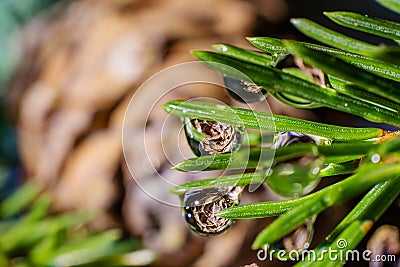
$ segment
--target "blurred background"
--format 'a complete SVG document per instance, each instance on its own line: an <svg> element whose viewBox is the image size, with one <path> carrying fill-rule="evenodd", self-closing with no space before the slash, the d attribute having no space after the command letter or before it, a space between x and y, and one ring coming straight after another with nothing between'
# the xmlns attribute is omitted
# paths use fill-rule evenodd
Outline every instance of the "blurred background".
<svg viewBox="0 0 400 267"><path fill-rule="evenodd" d="M0 199L1 232L12 224L21 225L0 242L7 249L0 253L0 266L38 266L50 262L64 266L77 265L71 259L92 257L93 262L103 261L104 266L123 265L121 255L130 256L140 265L149 263L153 266L242 266L255 262L261 266L266 264L257 261L256 252L250 250L251 241L269 220L249 220L238 222L225 235L209 238L199 237L188 230L178 209L163 205L144 194L130 176L122 155L121 132L124 114L129 101L135 91L150 75L175 64L195 60L189 50L204 49L210 50L213 43L228 43L247 48L245 36L266 36L307 40L290 25L289 17L306 17L355 37L377 44L383 41L343 29L323 17L322 11L347 10L398 21L396 16L373 1L249 0L201 0L79 0L74 1L48 0L0 0ZM366 121L322 108L315 112L298 110L268 99L273 113L344 125L369 125ZM167 160L157 139L166 115L162 110L153 117L147 131L154 134L154 157L158 159L160 172L166 175L176 175L162 164ZM80 243L80 250L90 247L84 240L101 236L102 232L110 235L103 240L105 246L92 253L61 258L65 251L77 251L61 247L61 241ZM332 209L320 216L323 223L316 223L316 243L324 237L349 208L344 206ZM41 222L62 215L79 218L73 223L58 219L56 224L42 226ZM25 241L38 226L44 228L38 237ZM110 241L121 244L122 249L109 252ZM260 193L245 197L244 201L254 201L260 198ZM28 184L20 194L10 200L10 194L21 191L21 186ZM132 146L130 152L140 157L141 153ZM83 210L93 215L88 219L79 212ZM134 128L138 122L130 121L128 126ZM213 92L215 97L222 97L223 92ZM42 210L36 218L32 210ZM274 262L275 267L289 264ZM150 179L153 174L143 171ZM46 202L38 195L46 195ZM112 236L110 228L118 232ZM400 222L396 217L393 224ZM394 218L386 218L390 223Z"/></svg>

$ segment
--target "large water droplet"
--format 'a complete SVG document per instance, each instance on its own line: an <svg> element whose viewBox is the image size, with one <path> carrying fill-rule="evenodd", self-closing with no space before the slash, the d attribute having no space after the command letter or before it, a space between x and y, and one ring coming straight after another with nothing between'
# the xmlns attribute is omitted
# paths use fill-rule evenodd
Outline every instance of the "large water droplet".
<svg viewBox="0 0 400 267"><path fill-rule="evenodd" d="M223 233L233 225L234 221L235 220L222 218L216 215L219 211L239 204L240 196L242 189L241 187L233 187L229 188L225 187L193 190L185 194L183 198L183 215L189 227L198 234L203 236L216 235Z"/></svg>
<svg viewBox="0 0 400 267"><path fill-rule="evenodd" d="M319 174L324 160L313 155L305 155L300 157L276 164L266 181L271 190L284 197L293 198L299 197L309 193L319 184L320 179ZM313 143L319 145L330 145L331 140L319 136L309 135L293 132L282 132L277 134L272 147L277 148L299 143Z"/></svg>
<svg viewBox="0 0 400 267"><path fill-rule="evenodd" d="M192 150L196 156L228 153L236 151L240 147L244 132L242 128L214 121L184 118L184 128L188 143Z"/></svg>
<svg viewBox="0 0 400 267"><path fill-rule="evenodd" d="M271 190L284 197L295 198L308 194L317 186L320 180L319 174L323 161L315 156L308 155L302 157L294 163L280 163L273 167L273 172L268 176L266 181Z"/></svg>
<svg viewBox="0 0 400 267"><path fill-rule="evenodd" d="M263 87L249 82L243 81L228 77L224 77L224 83L227 91L234 99L244 103L250 103L259 101L263 101L267 92Z"/></svg>

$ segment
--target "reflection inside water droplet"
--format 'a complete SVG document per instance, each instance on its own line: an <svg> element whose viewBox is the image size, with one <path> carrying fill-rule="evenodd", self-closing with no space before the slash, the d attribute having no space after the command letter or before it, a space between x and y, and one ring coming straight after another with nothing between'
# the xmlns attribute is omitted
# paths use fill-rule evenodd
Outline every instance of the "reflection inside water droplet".
<svg viewBox="0 0 400 267"><path fill-rule="evenodd" d="M197 156L206 155L227 153L236 151L240 147L244 133L243 128L214 121L184 118L184 127L187 140L191 149Z"/></svg>
<svg viewBox="0 0 400 267"><path fill-rule="evenodd" d="M221 187L195 190L188 192L183 196L183 215L189 227L195 232L200 235L204 235L204 236L221 234L231 227L234 222L234 220L222 218L216 215L219 211L239 204L242 187L237 186L229 188L225 187Z"/></svg>
<svg viewBox="0 0 400 267"><path fill-rule="evenodd" d="M320 180L319 174L324 160L313 155L305 155L300 157L276 164L273 168L273 172L267 177L267 183L271 190L282 196L290 198L296 198L309 193L317 186ZM319 145L329 145L332 141L322 137L293 132L281 132L277 134L272 147L276 149L277 148L299 143L311 143Z"/></svg>
<svg viewBox="0 0 400 267"><path fill-rule="evenodd" d="M291 161L291 163L281 163L277 164L273 167L274 171L267 177L266 181L270 189L281 196L289 198L296 198L310 193L318 184L320 180L319 171L323 163L323 162L320 158L310 155L301 156L301 160Z"/></svg>
<svg viewBox="0 0 400 267"><path fill-rule="evenodd" d="M259 101L263 101L267 92L263 87L249 82L243 81L228 77L224 77L224 83L227 91L230 96L236 100L245 103L250 103Z"/></svg>

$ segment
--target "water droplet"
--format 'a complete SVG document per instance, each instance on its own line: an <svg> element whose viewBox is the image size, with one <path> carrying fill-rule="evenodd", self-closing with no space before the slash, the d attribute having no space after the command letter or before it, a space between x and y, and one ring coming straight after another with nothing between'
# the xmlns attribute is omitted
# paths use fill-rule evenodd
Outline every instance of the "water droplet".
<svg viewBox="0 0 400 267"><path fill-rule="evenodd" d="M228 77L224 77L224 82L226 89L230 96L231 96L236 100L245 103L250 103L254 102L263 101L267 92L263 87L249 82L243 81Z"/></svg>
<svg viewBox="0 0 400 267"><path fill-rule="evenodd" d="M267 177L267 184L274 192L284 197L295 198L305 195L312 191L319 183L320 179L319 174L324 160L313 155L305 155L300 157L276 164L273 168L273 173ZM331 143L331 140L322 137L293 132L279 132L274 141L273 148L277 148L299 143L311 143L319 145L327 145Z"/></svg>
<svg viewBox="0 0 400 267"><path fill-rule="evenodd" d="M313 143L317 145L330 145L332 141L330 139L323 137L312 135L294 132L280 132L276 134L272 148L276 148L283 147L296 143Z"/></svg>
<svg viewBox="0 0 400 267"><path fill-rule="evenodd" d="M294 251L292 250L299 251L304 249L308 249L312 240L314 231L314 227L315 217L314 218L307 221L293 232L287 236L282 239L282 243L285 250L290 251Z"/></svg>
<svg viewBox="0 0 400 267"><path fill-rule="evenodd" d="M238 186L236 187L220 187L204 189L193 190L186 193L183 198L183 215L189 227L198 234L203 236L216 235L223 233L233 225L234 221L235 220L218 217L216 214L222 210L239 204L240 195L243 188Z"/></svg>
<svg viewBox="0 0 400 267"><path fill-rule="evenodd" d="M270 176L268 176L266 181L270 189L281 196L291 198L296 198L308 194L318 185L320 180L319 171L324 161L317 157L310 155L306 155L298 159L292 160L290 164L286 162L277 164L273 167L274 171Z"/></svg>
<svg viewBox="0 0 400 267"><path fill-rule="evenodd" d="M184 127L188 143L195 155L199 156L204 155L221 154L236 151L240 147L244 133L243 128L214 121L184 118Z"/></svg>

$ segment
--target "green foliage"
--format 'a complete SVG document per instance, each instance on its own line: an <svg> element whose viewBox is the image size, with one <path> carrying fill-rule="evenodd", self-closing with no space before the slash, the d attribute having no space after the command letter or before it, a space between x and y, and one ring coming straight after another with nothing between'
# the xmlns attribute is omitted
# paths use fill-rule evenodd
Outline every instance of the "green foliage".
<svg viewBox="0 0 400 267"><path fill-rule="evenodd" d="M228 208L219 212L218 216L231 219L260 218L274 216L279 216L258 235L253 244L254 249L272 245L318 214L330 207L343 203L363 194L363 198L322 243L313 250L325 259L319 263L308 261L299 262L297 266L343 266L343 262L330 260L320 251L330 248L345 252L355 248L379 218L400 194L400 132L389 133L377 128L354 128L330 125L233 107L190 101L172 101L164 105L165 110L175 116L217 121L245 128L271 132L291 131L320 136L333 140L331 145L299 144L271 149L256 138L236 152L226 154L210 155L187 159L173 168L180 171L200 171L234 169L247 171L242 174L237 174L189 182L175 187L170 192L181 195L195 189L225 186L246 185L265 183L275 190L284 190L290 187L285 178L279 176L279 163L304 156L308 156L319 162L317 179L343 174L343 180L309 194L305 193L296 198L284 200L246 204ZM247 40L252 44L266 53L261 53L224 44L217 44L212 47L218 52L194 51L194 55L206 65L225 76L235 78L229 66L247 75L256 85L261 86L271 95L288 105L299 108L327 107L358 116L372 122L385 123L396 127L400 127L400 46L377 46L343 35L304 18L291 19L294 26L303 33L329 46L264 37L252 37ZM326 12L326 17L343 26L396 41L400 39L400 24L349 12ZM326 84L316 83L302 73L280 67L279 63L289 54L302 59L304 63L323 72L327 80ZM379 0L378 2L396 12L400 12L400 0ZM310 178L310 169L294 167L296 177ZM339 248L337 241L345 238L348 244L345 248ZM272 165L270 174L264 170Z"/></svg>
<svg viewBox="0 0 400 267"><path fill-rule="evenodd" d="M391 10L392 10L397 13L400 13L400 2L396 0L377 0L377 2Z"/></svg>
<svg viewBox="0 0 400 267"><path fill-rule="evenodd" d="M143 266L149 264L155 259L155 255L152 251L144 250L138 250L141 244L136 240L122 240L120 231L113 229L102 232L92 230L86 225L92 220L96 218L95 214L88 212L67 213L56 215L49 215L48 210L52 199L45 193L40 194L40 189L32 183L26 183L13 194L0 203L0 266L121 266Z"/></svg>
<svg viewBox="0 0 400 267"><path fill-rule="evenodd" d="M164 109L174 115L184 117L194 117L202 119L214 120L233 125L269 131L297 131L327 137L336 140L360 140L378 137L382 135L382 130L375 128L356 128L336 126L302 120L285 116L273 115L262 112L253 111L245 109L232 107L230 108L220 105L209 103L197 102L191 101L189 102L177 101L165 103Z"/></svg>
<svg viewBox="0 0 400 267"><path fill-rule="evenodd" d="M383 37L394 40L399 40L400 36L400 24L395 22L380 19L372 18L360 14L349 12L325 12L324 14L333 21L343 26L375 35Z"/></svg>

